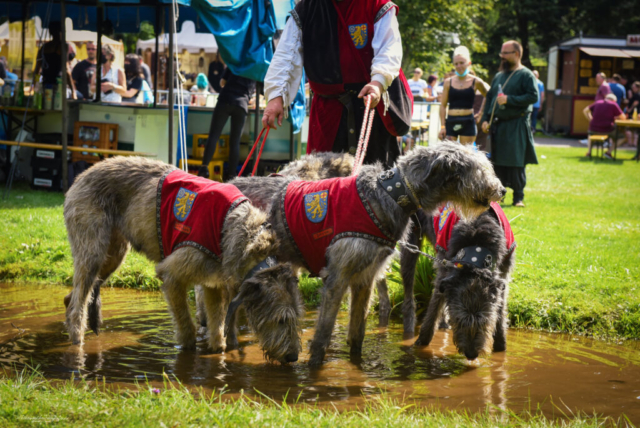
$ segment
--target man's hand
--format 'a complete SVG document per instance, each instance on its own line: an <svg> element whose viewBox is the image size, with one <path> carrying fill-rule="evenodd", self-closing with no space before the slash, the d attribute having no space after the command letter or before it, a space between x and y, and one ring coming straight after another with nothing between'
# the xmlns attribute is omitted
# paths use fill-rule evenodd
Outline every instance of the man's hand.
<svg viewBox="0 0 640 428"><path fill-rule="evenodd" d="M373 81L368 84L364 86L360 93L359 92L358 98L363 98L367 95L371 97L371 101L370 108L372 109L376 107L380 100L383 89L382 84L376 81Z"/></svg>
<svg viewBox="0 0 640 428"><path fill-rule="evenodd" d="M283 102L282 96L271 99L268 103L263 115L262 122L264 128L268 127L273 129L277 129L276 124L276 120L278 126L281 126L284 115Z"/></svg>
<svg viewBox="0 0 640 428"><path fill-rule="evenodd" d="M503 105L507 103L508 96L506 95L499 95L497 98L497 102L499 105Z"/></svg>
<svg viewBox="0 0 640 428"><path fill-rule="evenodd" d="M484 133L488 133L489 128L489 124L486 120L485 122L483 122L481 126Z"/></svg>

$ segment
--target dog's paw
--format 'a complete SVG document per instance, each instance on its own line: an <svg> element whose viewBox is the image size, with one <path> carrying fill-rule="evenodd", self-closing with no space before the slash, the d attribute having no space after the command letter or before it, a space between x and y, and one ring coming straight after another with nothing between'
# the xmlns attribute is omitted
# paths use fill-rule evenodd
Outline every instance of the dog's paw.
<svg viewBox="0 0 640 428"><path fill-rule="evenodd" d="M312 355L309 360L308 365L311 367L317 367L315 368L322 366L324 358L324 356Z"/></svg>
<svg viewBox="0 0 640 428"><path fill-rule="evenodd" d="M506 351L507 345L506 347L506 342L499 342L495 341L493 347L493 352L502 352Z"/></svg>
<svg viewBox="0 0 640 428"><path fill-rule="evenodd" d="M418 338L414 343L414 345L412 346L419 347L425 347L429 345L430 344L430 340L427 340L423 338L419 337Z"/></svg>
<svg viewBox="0 0 640 428"><path fill-rule="evenodd" d="M238 337L230 337L228 336L226 340L226 350L228 351L236 349L239 347L239 342L237 338Z"/></svg>
<svg viewBox="0 0 640 428"><path fill-rule="evenodd" d="M352 343L350 347L350 355L353 356L358 356L362 354L362 344L360 343L358 344Z"/></svg>

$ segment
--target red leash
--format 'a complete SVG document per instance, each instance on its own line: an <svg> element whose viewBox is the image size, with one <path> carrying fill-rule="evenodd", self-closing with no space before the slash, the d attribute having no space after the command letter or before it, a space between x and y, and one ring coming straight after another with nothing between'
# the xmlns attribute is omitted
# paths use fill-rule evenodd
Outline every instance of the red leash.
<svg viewBox="0 0 640 428"><path fill-rule="evenodd" d="M263 128L257 138L240 171L238 176L241 176L249 162L265 130L267 131L264 137L259 151L257 157L251 176L254 176L257 170L258 164L266 142L268 134L269 134L270 128Z"/></svg>

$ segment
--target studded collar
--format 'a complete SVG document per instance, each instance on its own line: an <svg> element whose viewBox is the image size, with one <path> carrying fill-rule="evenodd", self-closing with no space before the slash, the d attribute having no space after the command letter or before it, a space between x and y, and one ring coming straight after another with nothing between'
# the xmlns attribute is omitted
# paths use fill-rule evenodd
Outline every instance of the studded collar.
<svg viewBox="0 0 640 428"><path fill-rule="evenodd" d="M482 269L489 269L493 270L495 268L496 258L487 248L478 246L468 246L470 247L465 247L460 250L451 261L458 270L465 265L473 266Z"/></svg>
<svg viewBox="0 0 640 428"><path fill-rule="evenodd" d="M416 196L408 185L397 167L395 167L380 174L377 179L378 185L387 192L392 199L400 206L407 215L412 215L420 208L421 208Z"/></svg>
<svg viewBox="0 0 640 428"><path fill-rule="evenodd" d="M262 270L267 269L276 265L278 260L274 257L270 256L265 259L252 268L244 277L242 283L249 279Z"/></svg>

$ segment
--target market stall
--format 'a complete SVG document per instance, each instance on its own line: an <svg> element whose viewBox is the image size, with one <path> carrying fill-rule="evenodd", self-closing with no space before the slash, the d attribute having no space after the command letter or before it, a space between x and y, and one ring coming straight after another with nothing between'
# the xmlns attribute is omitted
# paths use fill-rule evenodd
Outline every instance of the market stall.
<svg viewBox="0 0 640 428"><path fill-rule="evenodd" d="M547 85L546 86L546 108L545 113L547 130L561 131L576 136L586 136L589 124L582 112L585 107L593 103L597 89L594 76L599 72L603 72L608 77L616 73L631 82L640 79L640 43L632 36L621 38L575 37L552 46L549 52Z"/></svg>

